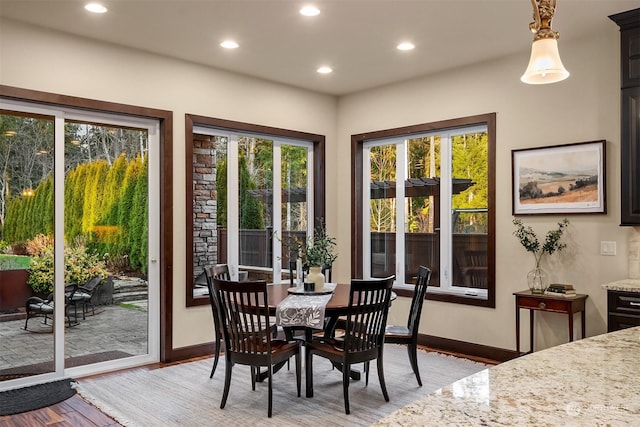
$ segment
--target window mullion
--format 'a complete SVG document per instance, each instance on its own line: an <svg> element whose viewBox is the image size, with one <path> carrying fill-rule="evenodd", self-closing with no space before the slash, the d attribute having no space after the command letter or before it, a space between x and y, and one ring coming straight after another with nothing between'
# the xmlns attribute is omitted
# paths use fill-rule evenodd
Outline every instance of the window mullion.
<svg viewBox="0 0 640 427"><path fill-rule="evenodd" d="M440 284L441 288L450 289L453 284L452 259L452 226L451 222L452 212L452 190L451 186L452 180L452 153L451 138L450 134L442 134L441 139L441 156L442 160L440 166L441 170L440 189L440 243L441 247L440 252L440 268L442 273Z"/></svg>
<svg viewBox="0 0 640 427"><path fill-rule="evenodd" d="M396 263L395 267L397 283L405 283L405 235L406 230L405 223L406 204L405 193L405 181L407 178L407 166L408 140L404 140L396 145L396 231L395 235L396 247Z"/></svg>
<svg viewBox="0 0 640 427"><path fill-rule="evenodd" d="M239 253L239 224L239 159L239 139L237 134L231 134L228 136L227 169L227 228L227 249L228 257L227 261L230 268L230 273L234 281L238 279Z"/></svg>
<svg viewBox="0 0 640 427"><path fill-rule="evenodd" d="M272 215L273 221L272 228L273 236L282 236L282 226L281 222L282 214L282 176L281 143L277 141L273 141L273 185ZM281 282L281 274L282 268L281 264L282 256L282 245L279 239L272 239L272 252L273 280L275 284Z"/></svg>

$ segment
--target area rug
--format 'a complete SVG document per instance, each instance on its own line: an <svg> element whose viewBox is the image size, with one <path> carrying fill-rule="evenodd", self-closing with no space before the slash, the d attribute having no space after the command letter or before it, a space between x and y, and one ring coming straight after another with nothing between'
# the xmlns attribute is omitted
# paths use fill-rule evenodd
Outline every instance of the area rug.
<svg viewBox="0 0 640 427"><path fill-rule="evenodd" d="M275 374L273 380L273 418L267 418L268 391L266 382L256 384L256 390L252 392L249 367L234 365L230 392L225 409L220 409L225 374L224 357L221 358L213 379L209 377L213 359L207 359L156 369L137 369L115 374L78 380L77 388L80 395L125 426L132 427L160 426L173 427L193 427L206 425L317 426L321 425L344 426L368 425L404 406L450 383L487 368L484 364L433 352L418 351L418 359L423 387L419 387L410 366L406 347L386 344L384 354L384 371L390 402L385 402L379 385L375 363L371 364L369 384L365 387L365 380L351 381L349 390L351 415L345 415L342 387L342 374L323 358L314 357L314 398L305 398L303 372L301 398L296 395L294 362L292 358L290 370L284 368ZM361 371L363 365L356 365Z"/></svg>
<svg viewBox="0 0 640 427"><path fill-rule="evenodd" d="M15 389L0 392L0 416L9 415L30 411L53 405L67 399L77 393L71 384L75 380L69 379L64 379L58 381L41 384Z"/></svg>

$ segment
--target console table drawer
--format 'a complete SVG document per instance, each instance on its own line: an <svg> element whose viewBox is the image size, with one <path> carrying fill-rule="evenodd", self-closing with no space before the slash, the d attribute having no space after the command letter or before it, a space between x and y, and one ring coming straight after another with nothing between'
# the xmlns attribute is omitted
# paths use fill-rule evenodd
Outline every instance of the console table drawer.
<svg viewBox="0 0 640 427"><path fill-rule="evenodd" d="M570 302L566 300L556 299L547 299L541 300L540 298L528 297L520 297L518 303L521 308L534 309L549 311L556 311L565 313L569 312Z"/></svg>

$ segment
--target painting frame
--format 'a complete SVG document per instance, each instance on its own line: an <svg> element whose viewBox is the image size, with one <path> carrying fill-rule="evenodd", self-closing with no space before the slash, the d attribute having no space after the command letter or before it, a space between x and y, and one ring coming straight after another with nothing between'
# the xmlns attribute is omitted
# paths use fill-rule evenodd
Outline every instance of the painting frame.
<svg viewBox="0 0 640 427"><path fill-rule="evenodd" d="M606 140L584 142L512 150L512 215L577 214L606 214Z"/></svg>

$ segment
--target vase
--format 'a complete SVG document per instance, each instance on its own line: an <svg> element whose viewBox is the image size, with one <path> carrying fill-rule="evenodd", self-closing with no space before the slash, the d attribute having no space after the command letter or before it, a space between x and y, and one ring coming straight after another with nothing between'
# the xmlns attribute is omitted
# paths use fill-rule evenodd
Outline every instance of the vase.
<svg viewBox="0 0 640 427"><path fill-rule="evenodd" d="M323 291L323 288L325 277L321 271L321 267L317 266L313 266L309 268L309 272L306 277L305 282L312 282L315 284L314 288L315 292Z"/></svg>
<svg viewBox="0 0 640 427"><path fill-rule="evenodd" d="M535 267L535 268L528 272L527 276L528 286L530 290L533 294L544 294L549 285L549 275L545 270L538 266Z"/></svg>

